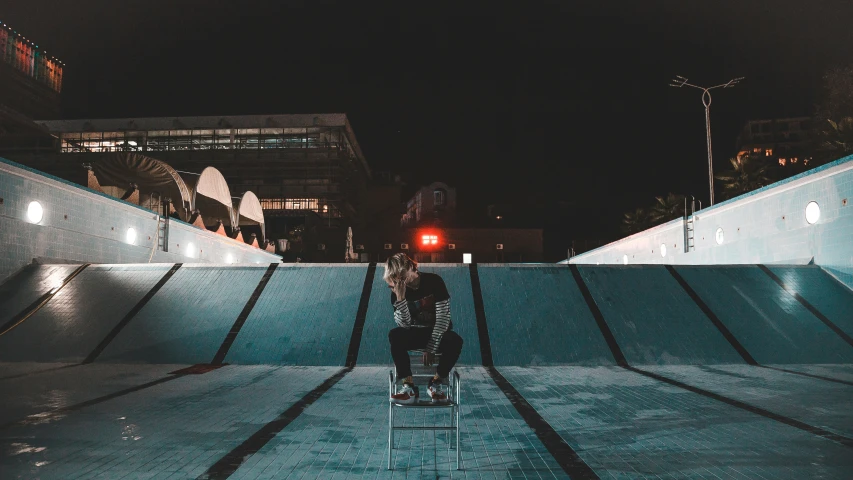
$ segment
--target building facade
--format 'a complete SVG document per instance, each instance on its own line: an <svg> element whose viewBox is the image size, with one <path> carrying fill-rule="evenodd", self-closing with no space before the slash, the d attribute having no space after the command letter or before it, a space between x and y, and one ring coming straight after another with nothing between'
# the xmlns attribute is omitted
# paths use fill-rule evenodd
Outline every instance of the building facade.
<svg viewBox="0 0 853 480"><path fill-rule="evenodd" d="M775 166L789 170L793 169L798 171L807 169L811 159L806 155L809 138L808 138L811 121L811 117L791 117L785 118L758 120L749 120L737 138L738 159L744 156L757 156L764 157Z"/></svg>
<svg viewBox="0 0 853 480"><path fill-rule="evenodd" d="M427 186L420 188L406 204L406 211L402 216L400 223L402 227L412 227L418 225L447 225L452 224L456 216L456 189L442 182L435 182Z"/></svg>
<svg viewBox="0 0 853 480"><path fill-rule="evenodd" d="M42 49L34 42L4 23L0 22L0 106L29 118L59 118L59 95L62 89L63 63ZM4 122L0 115L0 127Z"/></svg>
<svg viewBox="0 0 853 480"><path fill-rule="evenodd" d="M183 174L200 174L205 167L214 167L222 173L235 196L244 191L254 191L260 201L268 222L267 231L271 238L282 238L291 225L311 216L329 225L350 224L359 226L364 220L363 202L371 172L345 114L269 115L96 119L37 121L38 125L54 137L52 152L7 152L8 157L23 164L77 183L85 184L86 167L119 152L137 152L166 163Z"/></svg>

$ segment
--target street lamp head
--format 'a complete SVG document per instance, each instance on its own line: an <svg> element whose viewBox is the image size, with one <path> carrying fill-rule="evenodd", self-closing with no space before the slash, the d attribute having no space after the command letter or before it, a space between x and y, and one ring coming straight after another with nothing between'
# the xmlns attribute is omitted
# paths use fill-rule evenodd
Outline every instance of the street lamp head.
<svg viewBox="0 0 853 480"><path fill-rule="evenodd" d="M682 76L678 75L676 75L669 85L676 88L680 88L685 85L688 79Z"/></svg>
<svg viewBox="0 0 853 480"><path fill-rule="evenodd" d="M723 86L723 88L727 88L732 87L736 85L742 80L746 77L738 77L731 80Z"/></svg>

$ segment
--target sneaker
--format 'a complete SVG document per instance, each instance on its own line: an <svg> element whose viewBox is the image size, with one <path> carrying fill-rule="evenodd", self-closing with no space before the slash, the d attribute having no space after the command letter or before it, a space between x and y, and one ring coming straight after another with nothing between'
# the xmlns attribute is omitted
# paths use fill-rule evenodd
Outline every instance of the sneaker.
<svg viewBox="0 0 853 480"><path fill-rule="evenodd" d="M417 386L407 383L403 383L397 390L395 394L391 395L391 400L396 403L407 405L417 403L419 395Z"/></svg>
<svg viewBox="0 0 853 480"><path fill-rule="evenodd" d="M444 390L444 386L441 382L441 380L437 380L436 381L434 377L429 380L428 387L428 393L433 403L439 403L446 402L448 399L447 393Z"/></svg>

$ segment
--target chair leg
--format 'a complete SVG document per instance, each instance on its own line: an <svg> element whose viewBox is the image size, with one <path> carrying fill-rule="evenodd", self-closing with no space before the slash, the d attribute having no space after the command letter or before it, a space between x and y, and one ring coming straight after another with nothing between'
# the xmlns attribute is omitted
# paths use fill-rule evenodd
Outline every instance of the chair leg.
<svg viewBox="0 0 853 480"><path fill-rule="evenodd" d="M389 429L388 446L388 450L387 469L391 470L392 455L393 445L393 405L392 406L389 401Z"/></svg>
<svg viewBox="0 0 853 480"><path fill-rule="evenodd" d="M461 445L460 444L459 426L458 421L455 426L456 442L456 470L460 470Z"/></svg>

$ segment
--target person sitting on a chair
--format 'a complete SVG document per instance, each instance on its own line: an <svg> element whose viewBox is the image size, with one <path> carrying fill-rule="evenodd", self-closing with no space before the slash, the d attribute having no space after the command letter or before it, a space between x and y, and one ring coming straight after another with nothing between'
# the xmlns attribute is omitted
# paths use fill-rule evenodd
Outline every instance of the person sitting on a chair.
<svg viewBox="0 0 853 480"><path fill-rule="evenodd" d="M384 279L392 291L391 301L394 311L394 320L398 326L389 332L391 353L396 366L397 376L404 382L391 397L395 402L406 404L416 403L419 396L418 388L414 385L408 350L424 350L424 365L433 365L436 353L441 353L435 375L429 381L427 388L428 393L433 402L446 401L447 396L442 387L459 357L463 343L462 338L452 330L450 310L450 297L444 282L439 275L419 272L416 262L403 253L392 255L386 262Z"/></svg>

